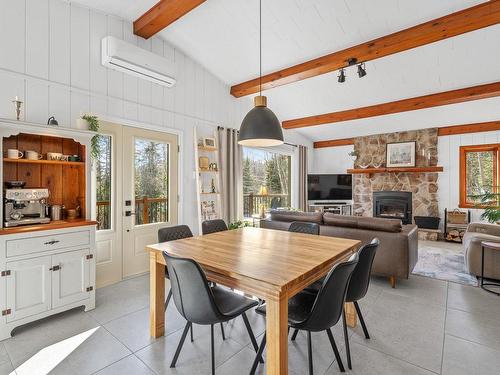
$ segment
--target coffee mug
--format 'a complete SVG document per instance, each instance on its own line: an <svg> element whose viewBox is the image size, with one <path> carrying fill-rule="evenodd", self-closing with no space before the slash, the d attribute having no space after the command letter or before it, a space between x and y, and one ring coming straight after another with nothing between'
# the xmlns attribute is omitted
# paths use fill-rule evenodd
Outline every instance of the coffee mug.
<svg viewBox="0 0 500 375"><path fill-rule="evenodd" d="M33 160L41 160L43 156L37 152L36 151L28 150L25 153L26 159Z"/></svg>
<svg viewBox="0 0 500 375"><path fill-rule="evenodd" d="M61 155L59 160L64 161L68 161L68 159L69 155Z"/></svg>
<svg viewBox="0 0 500 375"><path fill-rule="evenodd" d="M24 155L22 152L16 149L8 149L7 151L7 155L9 159L19 159L23 157Z"/></svg>
<svg viewBox="0 0 500 375"><path fill-rule="evenodd" d="M80 157L77 155L71 155L68 157L68 161L74 162L78 162L80 161Z"/></svg>
<svg viewBox="0 0 500 375"><path fill-rule="evenodd" d="M49 152L47 154L47 159L50 160L61 160L62 155L61 153Z"/></svg>

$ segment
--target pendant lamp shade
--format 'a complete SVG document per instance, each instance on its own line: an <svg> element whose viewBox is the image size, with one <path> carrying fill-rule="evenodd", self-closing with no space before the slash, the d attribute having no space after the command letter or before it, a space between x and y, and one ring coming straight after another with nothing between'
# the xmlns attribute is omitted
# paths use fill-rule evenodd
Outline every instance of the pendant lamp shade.
<svg viewBox="0 0 500 375"><path fill-rule="evenodd" d="M263 147L268 147L280 145L284 142L281 124L276 116L267 106L267 101L265 96L257 96L255 99L255 107L249 111L243 120L240 129L238 141L239 144L244 146Z"/></svg>

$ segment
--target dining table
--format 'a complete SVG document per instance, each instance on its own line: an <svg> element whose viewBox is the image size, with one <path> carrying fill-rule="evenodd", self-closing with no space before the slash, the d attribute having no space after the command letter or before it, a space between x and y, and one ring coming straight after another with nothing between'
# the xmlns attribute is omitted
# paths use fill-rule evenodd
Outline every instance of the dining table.
<svg viewBox="0 0 500 375"><path fill-rule="evenodd" d="M199 263L206 275L208 280L262 299L266 301L266 327L267 339L266 370L268 375L288 375L288 300L309 285L326 275L333 266L349 258L360 247L360 241L350 239L249 227L230 230L146 246L150 256L150 332L152 337L157 338L164 335L165 327L165 261L163 251L173 256L192 259ZM346 315L351 321L356 316L352 312Z"/></svg>

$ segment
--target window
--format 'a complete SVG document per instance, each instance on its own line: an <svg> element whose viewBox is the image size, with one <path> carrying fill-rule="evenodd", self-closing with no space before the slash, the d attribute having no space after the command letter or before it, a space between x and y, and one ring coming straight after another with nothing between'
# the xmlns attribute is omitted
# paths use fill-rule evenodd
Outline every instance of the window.
<svg viewBox="0 0 500 375"><path fill-rule="evenodd" d="M95 156L94 169L96 177L96 219L98 223L97 230L106 230L111 229L111 194L112 188L111 183L112 179L111 162L111 152L112 138L108 135L98 135L93 140L96 152Z"/></svg>
<svg viewBox="0 0 500 375"><path fill-rule="evenodd" d="M291 156L277 152L245 147L243 149L243 188L244 210L244 216L249 217L270 209L290 207L291 203L291 190L290 186L291 182Z"/></svg>
<svg viewBox="0 0 500 375"><path fill-rule="evenodd" d="M491 144L489 145L465 146L460 147L460 207L478 207L481 199L476 196L489 192L497 191L498 171L500 152L500 144Z"/></svg>

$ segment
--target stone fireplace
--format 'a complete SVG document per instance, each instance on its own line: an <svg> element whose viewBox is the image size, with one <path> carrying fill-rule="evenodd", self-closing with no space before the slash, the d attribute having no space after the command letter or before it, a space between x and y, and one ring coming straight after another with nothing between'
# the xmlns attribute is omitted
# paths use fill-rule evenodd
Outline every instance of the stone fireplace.
<svg viewBox="0 0 500 375"><path fill-rule="evenodd" d="M373 217L390 218L402 219L403 224L412 224L412 192L386 191L379 191L377 192L373 192Z"/></svg>
<svg viewBox="0 0 500 375"><path fill-rule="evenodd" d="M387 172L383 173L363 174L353 174L353 181L354 189L353 193L354 207L354 214L362 216L375 216L376 208L374 198L375 192L398 192L411 193L411 210L409 222L413 219L412 215L419 216L439 216L438 199L438 173L426 173L404 172L400 173ZM383 134L363 137L356 137L354 141L354 150L359 154L354 166L359 169L361 165L378 165L385 166L386 144L394 142L416 141L416 166L437 166L437 149L438 137L436 128L404 132Z"/></svg>

